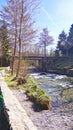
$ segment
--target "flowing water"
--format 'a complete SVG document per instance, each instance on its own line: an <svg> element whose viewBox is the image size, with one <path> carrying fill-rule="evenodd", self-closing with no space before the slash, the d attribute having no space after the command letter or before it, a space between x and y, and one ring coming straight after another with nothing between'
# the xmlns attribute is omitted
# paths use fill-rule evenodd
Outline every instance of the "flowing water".
<svg viewBox="0 0 73 130"><path fill-rule="evenodd" d="M66 104L70 104L73 109L73 82L69 82L73 80L73 79L72 77L68 77L65 75L61 75L46 73L34 73L32 74L31 74L35 79L41 88L45 89L48 95L49 94L52 98L52 105L53 107L57 107L64 106Z"/></svg>

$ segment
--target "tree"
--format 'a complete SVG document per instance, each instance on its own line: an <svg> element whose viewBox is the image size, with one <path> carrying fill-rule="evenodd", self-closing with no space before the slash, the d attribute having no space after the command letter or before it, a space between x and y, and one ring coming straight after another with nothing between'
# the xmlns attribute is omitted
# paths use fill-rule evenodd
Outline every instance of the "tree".
<svg viewBox="0 0 73 130"><path fill-rule="evenodd" d="M33 13L37 6L36 5L38 0L32 1L34 0L8 0L8 2L7 6L4 7L2 13L1 11L1 16L6 20L7 20L9 27L9 32L10 40L12 44L13 51L12 58L13 56L12 61L12 75L13 73L13 69L14 63L16 52L17 51L19 52L18 55L19 62L18 63L16 77L18 77L19 72L20 68L20 64L22 49L23 45L30 43L34 38L35 32L34 26L34 22L32 18Z"/></svg>
<svg viewBox="0 0 73 130"><path fill-rule="evenodd" d="M72 55L73 55L73 24L72 24L69 31L69 35L68 35L67 39L69 46L69 54Z"/></svg>
<svg viewBox="0 0 73 130"><path fill-rule="evenodd" d="M10 59L9 52L9 43L8 34L7 25L5 21L1 21L1 25L2 24L0 28L0 34L1 46L1 50L2 52L1 57L2 61L1 59L1 65L8 65L9 63L9 57Z"/></svg>
<svg viewBox="0 0 73 130"><path fill-rule="evenodd" d="M70 28L68 38L67 39L70 44L73 44L73 23Z"/></svg>
<svg viewBox="0 0 73 130"><path fill-rule="evenodd" d="M52 42L54 41L52 36L49 35L49 32L47 28L44 28L40 34L40 41L39 42L40 46L43 46L44 48L44 55L46 58L46 47L54 43Z"/></svg>
<svg viewBox="0 0 73 130"><path fill-rule="evenodd" d="M59 52L60 50L63 55L68 55L68 48L67 35L64 30L59 34L58 40L59 39L57 47L59 50Z"/></svg>

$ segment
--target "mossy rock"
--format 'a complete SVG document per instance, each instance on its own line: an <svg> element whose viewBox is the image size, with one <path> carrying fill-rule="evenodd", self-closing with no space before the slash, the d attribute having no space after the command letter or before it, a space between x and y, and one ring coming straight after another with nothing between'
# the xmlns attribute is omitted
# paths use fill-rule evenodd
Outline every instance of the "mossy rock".
<svg viewBox="0 0 73 130"><path fill-rule="evenodd" d="M39 96L37 100L37 104L43 109L51 109L51 99L49 95L45 94L44 94L40 96Z"/></svg>

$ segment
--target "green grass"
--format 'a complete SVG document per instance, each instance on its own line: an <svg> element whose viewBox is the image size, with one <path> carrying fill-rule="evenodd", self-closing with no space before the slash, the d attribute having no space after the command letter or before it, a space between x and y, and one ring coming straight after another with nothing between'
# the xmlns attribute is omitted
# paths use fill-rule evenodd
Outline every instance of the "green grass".
<svg viewBox="0 0 73 130"><path fill-rule="evenodd" d="M5 80L9 87L14 88L16 85L16 80L13 79L16 77L9 74L8 73L5 77Z"/></svg>
<svg viewBox="0 0 73 130"><path fill-rule="evenodd" d="M59 57L61 58L57 59L55 63L54 63L56 67L62 68L67 67L71 67L73 64L73 58L69 57L70 58L64 57Z"/></svg>
<svg viewBox="0 0 73 130"><path fill-rule="evenodd" d="M0 67L0 70L4 70L6 68L4 67Z"/></svg>
<svg viewBox="0 0 73 130"><path fill-rule="evenodd" d="M5 80L10 88L15 89L25 89L28 97L29 97L30 101L31 100L37 105L43 108L44 109L50 109L51 107L50 108L51 104L51 97L48 95L47 95L45 90L40 88L33 78L32 77L28 77L27 80L28 81L24 84L19 85L17 81L19 81L14 78L16 77L9 74L6 74L5 79Z"/></svg>
<svg viewBox="0 0 73 130"><path fill-rule="evenodd" d="M34 100L35 102L40 108L45 109L50 109L51 107L51 99L50 95L46 94L46 91L45 90L40 88L36 83L32 77L28 78L28 80L27 84L25 84L25 86L27 94L31 100L32 98L33 102Z"/></svg>

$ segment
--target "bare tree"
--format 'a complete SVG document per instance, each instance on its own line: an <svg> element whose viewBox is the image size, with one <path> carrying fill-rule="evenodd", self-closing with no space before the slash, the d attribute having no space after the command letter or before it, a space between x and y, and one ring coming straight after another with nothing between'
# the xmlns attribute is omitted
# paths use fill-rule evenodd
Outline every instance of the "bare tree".
<svg viewBox="0 0 73 130"><path fill-rule="evenodd" d="M22 46L26 44L31 42L32 40L33 38L34 40L35 32L36 32L33 25L34 25L34 22L32 18L33 16L34 9L36 9L38 1L39 0L32 1L34 0L6 0L8 1L7 6L4 7L2 12L0 13L1 17L5 19L6 20L7 20L9 27L9 34L11 42L13 52L12 57L13 57L12 60L12 75L13 73L13 68L16 52L17 51L19 52L18 55L19 60L17 70L16 76L18 77L19 72L20 68L20 63L22 50Z"/></svg>
<svg viewBox="0 0 73 130"><path fill-rule="evenodd" d="M44 48L44 55L46 58L46 47L54 43L52 42L54 41L52 36L50 36L47 28L44 28L40 34L40 41L39 42L40 46L43 46Z"/></svg>

